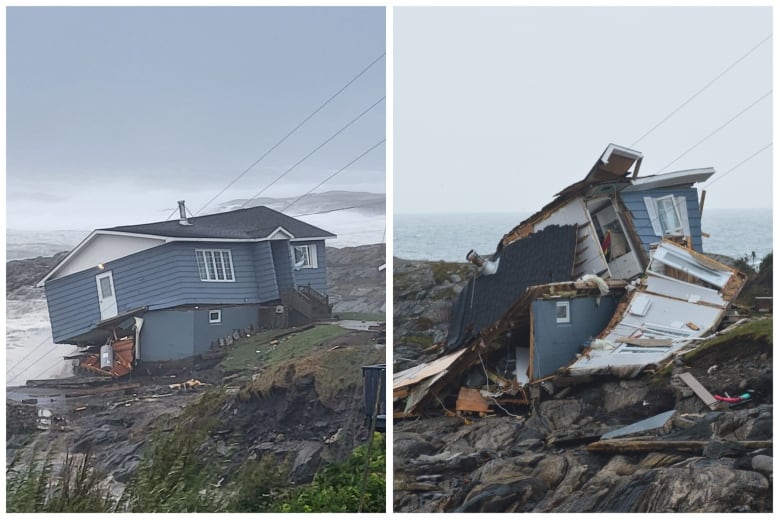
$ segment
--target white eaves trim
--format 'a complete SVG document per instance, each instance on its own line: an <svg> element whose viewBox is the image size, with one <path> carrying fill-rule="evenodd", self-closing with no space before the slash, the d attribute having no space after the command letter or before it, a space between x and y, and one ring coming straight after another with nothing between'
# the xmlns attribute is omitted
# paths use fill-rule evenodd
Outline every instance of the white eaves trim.
<svg viewBox="0 0 780 520"><path fill-rule="evenodd" d="M632 184L626 187L621 191L625 192L640 191L666 187L692 184L706 181L715 173L715 169L711 167L703 168L678 171L669 173L637 178L632 180Z"/></svg>
<svg viewBox="0 0 780 520"><path fill-rule="evenodd" d="M280 226L264 237L248 239L222 238L209 238L175 237L149 234L107 230L94 230L84 239L58 264L37 283L35 287L39 288L43 287L45 283L55 275L65 266L71 262L81 251L99 235L109 235L162 240L163 244L175 242L234 243L254 243L272 240L286 239L293 242L324 240L336 238L335 236L325 237L314 237L300 238L296 239L294 235L281 226Z"/></svg>
<svg viewBox="0 0 780 520"><path fill-rule="evenodd" d="M641 152L617 145L611 143L607 148L603 154L600 159L603 164L608 164L611 156L615 153L618 155L635 160L641 159L643 156Z"/></svg>

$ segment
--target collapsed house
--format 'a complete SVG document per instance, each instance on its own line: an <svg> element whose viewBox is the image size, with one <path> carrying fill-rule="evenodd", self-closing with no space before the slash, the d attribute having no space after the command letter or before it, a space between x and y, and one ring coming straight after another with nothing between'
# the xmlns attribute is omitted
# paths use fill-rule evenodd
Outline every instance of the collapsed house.
<svg viewBox="0 0 780 520"><path fill-rule="evenodd" d="M493 254L483 257L472 250L466 257L475 265L475 275L460 293L454 306L443 357L393 375L396 416L412 416L427 403L458 391L456 410L489 412L494 405L529 403L529 390L550 379L571 380L606 374L629 378L662 365L676 352L713 333L745 283L745 275L702 254L701 205L694 184L708 180L714 173L713 167L640 177L641 152L610 144L584 179L560 191L554 200L504 235Z"/></svg>

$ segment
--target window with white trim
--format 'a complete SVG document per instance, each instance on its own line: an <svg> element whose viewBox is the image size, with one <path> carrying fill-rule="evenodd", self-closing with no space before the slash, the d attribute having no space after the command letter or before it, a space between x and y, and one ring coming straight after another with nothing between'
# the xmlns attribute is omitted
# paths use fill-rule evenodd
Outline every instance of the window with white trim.
<svg viewBox="0 0 780 520"><path fill-rule="evenodd" d="M209 319L209 323L212 324L221 323L221 310L209 310L208 315Z"/></svg>
<svg viewBox="0 0 780 520"><path fill-rule="evenodd" d="M556 304L556 323L570 323L570 301L557 301Z"/></svg>
<svg viewBox="0 0 780 520"><path fill-rule="evenodd" d="M317 251L316 244L309 244L305 245L296 245L292 247L293 253L294 269L308 268L317 268Z"/></svg>
<svg viewBox="0 0 780 520"><path fill-rule="evenodd" d="M646 208L651 222L655 236L688 236L691 234L688 219L686 197L677 197L670 194L664 196L655 198L649 197L644 198Z"/></svg>
<svg viewBox="0 0 780 520"><path fill-rule="evenodd" d="M204 281L231 282L235 281L231 254L230 250L210 250L196 249L195 251L200 279Z"/></svg>

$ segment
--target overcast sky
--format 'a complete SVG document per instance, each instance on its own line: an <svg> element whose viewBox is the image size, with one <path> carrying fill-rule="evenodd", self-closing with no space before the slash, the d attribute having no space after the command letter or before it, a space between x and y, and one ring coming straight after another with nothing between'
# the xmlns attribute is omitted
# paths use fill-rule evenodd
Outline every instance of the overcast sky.
<svg viewBox="0 0 780 520"><path fill-rule="evenodd" d="M88 229L166 219L180 198L194 212L338 90L385 51L385 8L374 8L22 8L7 9L7 227L13 229ZM385 59L381 60L215 202L251 197L385 94ZM279 198L305 193L385 137L385 102L381 103L262 195ZM336 190L385 192L385 149L382 145L316 191Z"/></svg>
<svg viewBox="0 0 780 520"><path fill-rule="evenodd" d="M772 207L772 146L718 180L725 173L772 142L772 41L771 37L659 127L640 140L645 133L772 33L772 8L679 8L578 8L474 8L397 8L394 13L394 204L395 213L450 212L536 211L564 187L584 177L610 142L633 148L645 154L640 175L711 166L717 170L707 191L705 208ZM693 150L672 164L668 164L694 146ZM696 144L725 124L701 145Z"/></svg>

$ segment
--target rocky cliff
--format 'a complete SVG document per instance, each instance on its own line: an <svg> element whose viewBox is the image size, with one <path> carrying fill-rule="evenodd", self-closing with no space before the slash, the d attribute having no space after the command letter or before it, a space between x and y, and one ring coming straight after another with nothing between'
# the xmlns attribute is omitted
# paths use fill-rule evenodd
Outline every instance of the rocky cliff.
<svg viewBox="0 0 780 520"><path fill-rule="evenodd" d="M455 395L439 395L440 409L430 409L426 416L396 421L394 437L394 511L404 512L772 512L772 317L743 325L677 360L663 372L627 380L596 378L572 386L545 385L532 405L503 409L494 405L492 414L454 413ZM467 265L394 260L394 366L397 371L437 357L442 351L435 345L445 337L453 297L471 274ZM687 371L713 394L730 395L751 394L751 400L711 410L679 377ZM593 443L605 434L665 412L671 413L655 427L599 445Z"/></svg>

